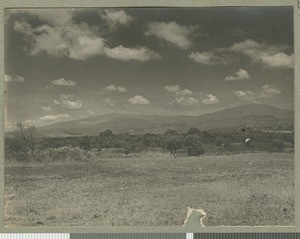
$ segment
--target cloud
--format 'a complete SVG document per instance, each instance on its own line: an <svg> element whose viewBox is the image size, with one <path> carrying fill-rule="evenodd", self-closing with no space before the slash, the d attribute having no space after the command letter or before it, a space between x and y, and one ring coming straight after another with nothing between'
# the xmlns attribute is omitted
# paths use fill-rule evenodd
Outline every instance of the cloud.
<svg viewBox="0 0 300 239"><path fill-rule="evenodd" d="M105 91L116 91L117 89L117 87L113 85L110 85L105 87Z"/></svg>
<svg viewBox="0 0 300 239"><path fill-rule="evenodd" d="M104 51L105 41L103 38L94 36L74 36L76 37L76 41L77 43L72 46L71 47L69 51L69 57L73 59L80 60L86 60L89 58L94 57L98 55L104 55Z"/></svg>
<svg viewBox="0 0 300 239"><path fill-rule="evenodd" d="M128 14L123 10L111 10L105 9L107 10L101 10L100 9L99 14L103 20L104 20L110 31L114 31L118 29L118 28L122 26L126 26L130 24L134 19L134 17Z"/></svg>
<svg viewBox="0 0 300 239"><path fill-rule="evenodd" d="M188 55L188 57L198 63L205 65L212 65L223 64L227 64L233 60L230 57L222 55L221 53L222 52L217 50L215 51L209 51L198 53L200 52L193 52Z"/></svg>
<svg viewBox="0 0 300 239"><path fill-rule="evenodd" d="M249 57L250 57L253 62L260 63L265 67L274 68L294 68L294 54L289 55L284 52L288 47L284 45L268 45L264 43L259 43L251 39L244 40L246 41L233 44L229 49L235 52L240 53Z"/></svg>
<svg viewBox="0 0 300 239"><path fill-rule="evenodd" d="M46 21L49 23L34 27L33 28L24 18L20 19L14 23L14 30L22 34L27 44L25 49L30 56L36 56L45 54L52 57L59 58L66 57L71 59L84 61L90 58L98 56L104 56L118 60L125 61L131 61L131 60L143 62L150 60L157 60L162 58L159 54L144 47L128 48L121 45L113 48L110 48L106 43L106 39L103 38L98 26L89 26L87 23L83 22L78 23L73 20L73 14L70 13L63 24L53 21ZM126 20L117 17L122 17L122 14L118 13L116 17L114 12L115 20L119 24ZM30 11L29 13L40 18L41 14L36 15L39 11ZM111 16L110 12L107 16Z"/></svg>
<svg viewBox="0 0 300 239"><path fill-rule="evenodd" d="M50 106L42 106L41 109L46 112L49 112L53 110L54 109Z"/></svg>
<svg viewBox="0 0 300 239"><path fill-rule="evenodd" d="M247 40L233 44L233 45L227 48L217 48L209 51L201 52L193 52L188 55L188 57L198 63L206 65L214 65L227 64L232 62L237 59L238 54L240 54L249 57L252 61L252 62L260 64L265 67L270 68L294 68L294 54L288 55L285 51L290 48L285 45L268 45L264 43L259 43L251 39L247 39Z"/></svg>
<svg viewBox="0 0 300 239"><path fill-rule="evenodd" d="M9 82L24 82L25 80L25 78L21 76L18 75L14 77L12 77L8 75L4 75L4 81Z"/></svg>
<svg viewBox="0 0 300 239"><path fill-rule="evenodd" d="M249 101L255 103L267 102L268 100L269 99L278 95L281 94L281 90L274 87L276 86L273 85L265 85L261 87L261 89L254 91L247 91L249 90L244 91L242 90L234 91L234 94L241 100L245 101Z"/></svg>
<svg viewBox="0 0 300 239"><path fill-rule="evenodd" d="M199 105L199 100L195 99L194 97L178 96L174 98L176 99L170 103L173 104L177 104L187 106L195 106Z"/></svg>
<svg viewBox="0 0 300 239"><path fill-rule="evenodd" d="M76 110L82 108L82 101L77 99L74 99L74 96L72 95L61 94L58 100L54 100L53 103L58 106L60 106L66 109L72 110Z"/></svg>
<svg viewBox="0 0 300 239"><path fill-rule="evenodd" d="M268 84L261 87L262 91L260 93L260 97L264 99L272 98L273 97L281 93L281 90L277 89L274 85L268 85Z"/></svg>
<svg viewBox="0 0 300 239"><path fill-rule="evenodd" d="M167 86L163 87L166 91L173 93L175 93L177 95L192 95L193 93L192 91L188 89L183 89L183 90L179 87L181 86L175 85L165 85Z"/></svg>
<svg viewBox="0 0 300 239"><path fill-rule="evenodd" d="M226 76L224 80L226 81L230 81L241 80L249 79L250 77L247 71L243 69L238 69L240 70L236 72L232 75L228 76Z"/></svg>
<svg viewBox="0 0 300 239"><path fill-rule="evenodd" d="M46 115L39 118L40 121L53 121L60 120L70 117L70 115L68 114L58 114L56 115Z"/></svg>
<svg viewBox="0 0 300 239"><path fill-rule="evenodd" d="M109 107L115 106L114 102L113 102L108 98L106 98L105 103L106 106L111 106Z"/></svg>
<svg viewBox="0 0 300 239"><path fill-rule="evenodd" d="M104 53L105 40L94 32L85 24L74 24L72 21L65 25L56 25L52 26L45 24L37 27L33 27L23 20L15 21L14 28L15 31L23 34L28 46L26 50L30 56L37 56L42 54L46 54L52 57L66 57L78 60L84 60L99 55L103 55Z"/></svg>
<svg viewBox="0 0 300 239"><path fill-rule="evenodd" d="M174 86L168 85L167 84L164 88L166 91L174 93L180 91L180 87L177 85L172 85Z"/></svg>
<svg viewBox="0 0 300 239"><path fill-rule="evenodd" d="M183 90L182 90L178 92L176 92L180 95L192 95L193 93L191 90L185 89Z"/></svg>
<svg viewBox="0 0 300 239"><path fill-rule="evenodd" d="M177 23L174 21L170 22L150 22L147 27L147 29L145 32L146 37L151 35L163 40L178 48L183 49L187 49L191 47L192 46L192 42L191 38L195 33L196 30L199 29L199 26L189 26L181 25Z"/></svg>
<svg viewBox="0 0 300 239"><path fill-rule="evenodd" d="M53 80L50 82L54 85L61 86L75 86L76 84L77 83L71 80L66 80L63 78L58 78L60 79Z"/></svg>
<svg viewBox="0 0 300 239"><path fill-rule="evenodd" d="M88 115L92 116L93 115L96 113L92 110L87 110Z"/></svg>
<svg viewBox="0 0 300 239"><path fill-rule="evenodd" d="M146 105L150 104L150 101L142 96L140 95L136 95L128 100L131 104L140 105Z"/></svg>
<svg viewBox="0 0 300 239"><path fill-rule="evenodd" d="M68 24L72 20L74 13L74 11L67 9L52 9L46 8L48 9L11 9L7 12L10 14L23 14L35 16L39 18L41 20L45 22L50 25L63 25Z"/></svg>
<svg viewBox="0 0 300 239"><path fill-rule="evenodd" d="M116 86L112 84L107 86L103 89L106 91L115 91L122 92L126 92L126 88L121 86Z"/></svg>
<svg viewBox="0 0 300 239"><path fill-rule="evenodd" d="M274 55L263 55L261 56L261 60L266 66L276 68L276 67L289 68L293 68L294 66L294 54L288 55L282 52L281 52Z"/></svg>
<svg viewBox="0 0 300 239"><path fill-rule="evenodd" d="M129 61L133 60L135 61L144 62L150 60L158 60L162 58L161 55L155 52L144 47L132 48L126 48L121 45L113 48L109 48L107 47L103 50L105 50L106 57L107 56L113 59L124 61Z"/></svg>
<svg viewBox="0 0 300 239"><path fill-rule="evenodd" d="M257 99L258 97L257 93L251 91L245 90L247 91L239 90L234 92L237 97L241 100L245 101L249 101L254 103L258 103Z"/></svg>
<svg viewBox="0 0 300 239"><path fill-rule="evenodd" d="M117 86L119 87L117 88L119 92L126 92L126 88L121 86Z"/></svg>
<svg viewBox="0 0 300 239"><path fill-rule="evenodd" d="M218 103L219 101L216 96L212 95L213 94L209 94L205 96L207 97L203 99L202 100L203 104L210 105Z"/></svg>

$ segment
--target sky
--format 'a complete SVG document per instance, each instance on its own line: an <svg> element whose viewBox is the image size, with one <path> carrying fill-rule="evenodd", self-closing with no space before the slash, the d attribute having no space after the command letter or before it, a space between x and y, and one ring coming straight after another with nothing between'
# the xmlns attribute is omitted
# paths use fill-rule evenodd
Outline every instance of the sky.
<svg viewBox="0 0 300 239"><path fill-rule="evenodd" d="M294 109L294 56L293 9L289 7L207 7L203 8L125 8L53 9L6 9L5 14L5 102L6 130L12 129L17 121L39 126L69 120L115 112L133 114L178 115L198 115L245 104L268 104L285 109Z"/></svg>

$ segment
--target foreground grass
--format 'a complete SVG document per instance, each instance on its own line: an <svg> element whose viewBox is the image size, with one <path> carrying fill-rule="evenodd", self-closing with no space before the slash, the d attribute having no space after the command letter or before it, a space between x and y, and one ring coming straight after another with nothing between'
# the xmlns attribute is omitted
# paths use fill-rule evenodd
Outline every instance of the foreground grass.
<svg viewBox="0 0 300 239"><path fill-rule="evenodd" d="M285 226L294 225L294 165L293 154L278 153L251 154L173 158L167 155L159 154L153 156L145 154L138 157L121 158L100 158L95 161L90 162L54 164L6 165L5 174L5 225L10 226L33 226L42 225L53 226L57 225L110 226L181 226L186 216L187 207L202 208L207 212L207 217L204 223L208 226L228 225L232 226L243 225L280 225Z"/></svg>

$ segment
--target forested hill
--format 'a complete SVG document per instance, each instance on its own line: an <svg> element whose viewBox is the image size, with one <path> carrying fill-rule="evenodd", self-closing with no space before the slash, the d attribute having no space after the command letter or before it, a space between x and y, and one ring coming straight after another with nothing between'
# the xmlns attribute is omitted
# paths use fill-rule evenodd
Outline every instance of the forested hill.
<svg viewBox="0 0 300 239"><path fill-rule="evenodd" d="M104 130L109 129L116 133L127 132L134 134L153 133L161 133L169 129L173 129L179 132L184 132L191 127L196 127L201 130L216 129L226 129L235 128L248 125L257 129L274 131L293 130L294 124L294 111L281 109L265 104L250 104L226 109L212 113L195 116L171 116L149 115L137 115L114 113L104 115L92 116L86 118L52 124L38 128L39 134L46 136L60 136L83 135L94 135Z"/></svg>

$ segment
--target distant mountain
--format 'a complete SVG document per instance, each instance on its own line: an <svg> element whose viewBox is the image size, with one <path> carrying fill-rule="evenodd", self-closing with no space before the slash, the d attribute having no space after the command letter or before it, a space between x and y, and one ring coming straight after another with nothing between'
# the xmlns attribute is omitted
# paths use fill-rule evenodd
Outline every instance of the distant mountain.
<svg viewBox="0 0 300 239"><path fill-rule="evenodd" d="M160 133L164 132L168 129L174 129L180 132L184 132L191 127L197 127L201 130L216 129L226 129L235 128L247 125L257 128L267 130L293 130L294 124L294 111L281 109L266 104L260 105L254 104L250 104L226 109L211 113L197 116L172 116L150 115L135 115L115 113L96 116L91 116L86 118L52 124L37 128L41 135L50 136L94 135L99 133L104 130L109 129L116 133L127 132L134 134L151 133Z"/></svg>

